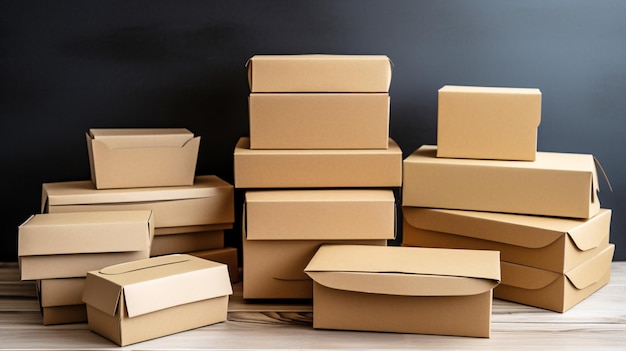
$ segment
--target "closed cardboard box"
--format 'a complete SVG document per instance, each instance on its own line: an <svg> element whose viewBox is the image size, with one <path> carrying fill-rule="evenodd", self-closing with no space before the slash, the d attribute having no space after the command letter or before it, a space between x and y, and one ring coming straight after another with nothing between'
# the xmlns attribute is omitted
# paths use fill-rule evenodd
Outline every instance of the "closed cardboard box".
<svg viewBox="0 0 626 351"><path fill-rule="evenodd" d="M225 224L223 225L210 225L160 228L156 228L150 255L155 256L177 253L187 253L192 251L196 251L220 248L224 248L224 230L233 228L231 224Z"/></svg>
<svg viewBox="0 0 626 351"><path fill-rule="evenodd" d="M39 302L42 314L43 325L67 324L87 322L87 317L86 306L82 301L82 297L85 281L85 277L80 278L71 278L49 279L37 280L36 284Z"/></svg>

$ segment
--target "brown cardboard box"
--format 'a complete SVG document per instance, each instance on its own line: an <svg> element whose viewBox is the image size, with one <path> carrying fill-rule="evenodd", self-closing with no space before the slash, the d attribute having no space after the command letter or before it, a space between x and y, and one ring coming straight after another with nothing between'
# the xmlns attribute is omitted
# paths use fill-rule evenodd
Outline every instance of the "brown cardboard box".
<svg viewBox="0 0 626 351"><path fill-rule="evenodd" d="M394 141L389 139L388 149L348 150L251 150L249 137L241 137L237 144L234 153L234 163L235 187L240 188L317 188L331 187L336 188L353 187L400 187L402 183L402 151Z"/></svg>
<svg viewBox="0 0 626 351"><path fill-rule="evenodd" d="M86 135L91 171L92 180L98 189L193 185L194 181L200 138L185 128L111 129L97 129L90 129Z"/></svg>
<svg viewBox="0 0 626 351"><path fill-rule="evenodd" d="M525 265L561 273L566 272L595 256L609 245L610 224L612 211L608 209L601 209L599 213L590 219L579 219L509 214L485 212L403 207L403 230L402 243L406 246L415 246L472 249L484 249L500 251L502 261Z"/></svg>
<svg viewBox="0 0 626 351"><path fill-rule="evenodd" d="M87 271L101 268L112 264L149 257L150 246L154 234L153 215L148 209L139 211L109 211L35 214L18 227L18 257L22 280L30 280L56 278L85 277Z"/></svg>
<svg viewBox="0 0 626 351"><path fill-rule="evenodd" d="M87 317L86 306L82 301L82 296L85 282L85 278L63 278L59 279L51 279L37 280L36 284L40 306L42 313L43 321L43 325L67 324L87 322Z"/></svg>
<svg viewBox="0 0 626 351"><path fill-rule="evenodd" d="M211 225L195 226L156 228L154 237L151 249L150 256L157 256L176 253L187 253L193 251L197 251L224 247L224 230L233 228L231 224L225 224L221 225Z"/></svg>
<svg viewBox="0 0 626 351"><path fill-rule="evenodd" d="M438 106L437 157L485 159L519 160L530 161L535 160L537 145L537 131L541 118L541 90L532 88L488 87L446 85L438 90Z"/></svg>
<svg viewBox="0 0 626 351"><path fill-rule="evenodd" d="M248 76L250 91L254 93L263 92L346 92L352 93L361 92L388 92L391 83L392 63L386 55L330 55L308 54L306 55L256 55L250 58L246 64L248 71Z"/></svg>
<svg viewBox="0 0 626 351"><path fill-rule="evenodd" d="M432 145L424 145L404 159L403 206L456 209L579 218L589 218L598 213L600 206L597 175L593 155L583 154L538 152L536 160L532 162L493 160L454 159L436 157L437 147Z"/></svg>
<svg viewBox="0 0 626 351"><path fill-rule="evenodd" d="M501 262L502 276L502 282L494 291L494 297L558 312L564 312L570 309L607 284L610 279L611 266L615 245L611 244L595 256L565 273L557 273L532 267L506 262Z"/></svg>
<svg viewBox="0 0 626 351"><path fill-rule="evenodd" d="M489 337L492 305L492 293L500 278L499 252L495 251L479 250L461 250L401 247L379 247L356 245L325 245L320 248L304 270L314 281L313 314L313 327L317 329L334 329L485 337Z"/></svg>
<svg viewBox="0 0 626 351"><path fill-rule="evenodd" d="M239 272L238 253L237 248L231 247L226 247L214 249L190 252L188 254L205 259L222 263L226 264L228 267L229 275L232 283L237 283L239 280Z"/></svg>
<svg viewBox="0 0 626 351"><path fill-rule="evenodd" d="M175 254L150 258L107 267L87 274L83 299L87 306L89 329L122 346L139 342L224 321L227 317L228 297L233 293L226 265L185 254Z"/></svg>
<svg viewBox="0 0 626 351"><path fill-rule="evenodd" d="M388 148L389 128L389 93L252 93L249 97L250 149L384 149Z"/></svg>

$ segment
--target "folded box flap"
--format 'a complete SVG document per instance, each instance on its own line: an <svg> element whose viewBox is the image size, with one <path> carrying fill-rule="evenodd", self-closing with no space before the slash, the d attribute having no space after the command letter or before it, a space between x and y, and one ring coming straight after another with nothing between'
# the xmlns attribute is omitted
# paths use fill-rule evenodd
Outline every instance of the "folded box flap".
<svg viewBox="0 0 626 351"><path fill-rule="evenodd" d="M527 290L539 290L549 285L562 276L562 274L542 269L508 262L501 262L502 276L501 284Z"/></svg>
<svg viewBox="0 0 626 351"><path fill-rule="evenodd" d="M582 224L569 230L568 233L573 242L579 250L584 251L590 250L599 246L610 233L610 223L612 214L612 210L608 209L600 209L600 212L592 218L585 220L580 220Z"/></svg>
<svg viewBox="0 0 626 351"><path fill-rule="evenodd" d="M88 138L99 141L111 149L122 148L165 147L174 147L179 148L184 146L191 140L199 137L194 138L194 134L186 128L127 128L123 129L91 128L87 134Z"/></svg>
<svg viewBox="0 0 626 351"><path fill-rule="evenodd" d="M565 274L568 280L578 289L583 289L596 283L599 281L606 271L611 269L611 264L615 248L615 244L608 244L610 245L597 255L589 260L569 271Z"/></svg>
<svg viewBox="0 0 626 351"><path fill-rule="evenodd" d="M97 271L92 271L87 273L82 298L83 302L109 315L113 316L116 314L122 292L122 286L114 282L108 280L104 280L99 277Z"/></svg>

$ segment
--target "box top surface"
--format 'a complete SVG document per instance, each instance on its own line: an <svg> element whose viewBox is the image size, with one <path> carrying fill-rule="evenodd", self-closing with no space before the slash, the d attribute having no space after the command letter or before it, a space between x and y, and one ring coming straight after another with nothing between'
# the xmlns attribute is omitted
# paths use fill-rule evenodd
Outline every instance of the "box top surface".
<svg viewBox="0 0 626 351"><path fill-rule="evenodd" d="M380 189L314 189L310 190L255 190L246 192L245 197L247 203L256 202L320 202L337 201L352 202L356 200L361 201L389 201L394 202L395 198L392 190Z"/></svg>
<svg viewBox="0 0 626 351"><path fill-rule="evenodd" d="M439 89L439 92L469 93L478 93L501 94L522 94L537 95L541 95L541 91L536 88L528 88L506 87L496 87L474 86L446 85Z"/></svg>
<svg viewBox="0 0 626 351"><path fill-rule="evenodd" d="M389 138L388 149L300 149L296 150L292 149L250 149L250 137L241 137L238 141L235 148L234 153L235 156L255 155L288 156L300 155L307 156L325 156L348 155L379 155L402 154L402 151L396 142L391 138Z"/></svg>
<svg viewBox="0 0 626 351"><path fill-rule="evenodd" d="M128 148L151 147L182 147L190 140L194 138L194 134L186 128L139 128L117 129L98 129L94 128L89 130L89 137L93 140L97 140L102 142L109 148Z"/></svg>
<svg viewBox="0 0 626 351"><path fill-rule="evenodd" d="M110 137L121 137L128 136L133 137L152 136L175 135L182 135L186 137L193 136L193 133L189 130L185 128L115 128L92 128L88 130L92 137L96 139Z"/></svg>

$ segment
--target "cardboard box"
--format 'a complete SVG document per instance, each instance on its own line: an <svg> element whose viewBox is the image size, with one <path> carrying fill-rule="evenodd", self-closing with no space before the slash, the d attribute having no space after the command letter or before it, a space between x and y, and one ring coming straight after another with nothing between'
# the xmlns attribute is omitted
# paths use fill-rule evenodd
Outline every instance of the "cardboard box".
<svg viewBox="0 0 626 351"><path fill-rule="evenodd" d="M61 212L72 212L126 210L153 210L155 228L234 223L234 186L214 175L204 175L195 177L194 185L190 186L123 189L96 189L91 181L77 181L44 183L42 187L42 212L56 213Z"/></svg>
<svg viewBox="0 0 626 351"><path fill-rule="evenodd" d="M230 224L221 225L190 226L182 227L156 228L150 254L152 256L157 256L176 253L187 253L193 251L197 251L224 247L224 230L233 228Z"/></svg>
<svg viewBox="0 0 626 351"><path fill-rule="evenodd" d="M66 324L87 322L87 317L86 306L82 301L82 296L84 288L85 278L63 278L61 279L45 279L36 281L37 292L44 325Z"/></svg>
<svg viewBox="0 0 626 351"><path fill-rule="evenodd" d="M30 280L56 278L85 277L87 271L126 261L140 259L149 257L150 246L154 234L153 217L152 212L148 210L140 211L111 211L35 214L18 227L18 254L20 270L22 280Z"/></svg>
<svg viewBox="0 0 626 351"><path fill-rule="evenodd" d="M537 142L537 132L541 117L541 103L542 95L539 89L527 88L462 86L446 85L439 89L438 98L437 157L534 161L536 156Z"/></svg>
<svg viewBox="0 0 626 351"><path fill-rule="evenodd" d="M200 138L185 128L111 129L97 129L90 129L86 135L92 180L98 189L193 185L194 181Z"/></svg>
<svg viewBox="0 0 626 351"><path fill-rule="evenodd" d="M313 314L313 327L317 329L331 329L486 337L490 337L490 331L493 290L500 280L500 260L498 251L437 249L427 248L326 245L320 248L304 270L314 281Z"/></svg>
<svg viewBox="0 0 626 351"><path fill-rule="evenodd" d="M384 149L388 148L389 128L389 107L390 99L388 93L252 93L249 97L250 149Z"/></svg>
<svg viewBox="0 0 626 351"><path fill-rule="evenodd" d="M590 219L579 219L454 210L403 207L403 227L402 244L408 246L495 250L500 252L503 261L525 265L561 273L566 272L595 256L609 245L610 224L612 211L608 209L601 209L599 213Z"/></svg>
<svg viewBox="0 0 626 351"><path fill-rule="evenodd" d="M594 257L565 273L558 273L527 266L505 262L501 262L502 276L502 282L494 291L494 297L558 312L565 312L570 309L607 284L610 280L611 264L615 248L615 244L610 244Z"/></svg>
<svg viewBox="0 0 626 351"><path fill-rule="evenodd" d="M593 155L582 154L538 152L536 160L532 162L437 158L437 147L432 145L424 145L403 160L404 176L402 190L403 206L471 210L579 218L590 218L599 212L598 183Z"/></svg>
<svg viewBox="0 0 626 351"><path fill-rule="evenodd" d="M184 254L161 256L107 267L87 274L83 300L87 305L89 329L122 346L127 345L224 321L227 317L228 297L233 293L226 265Z"/></svg>
<svg viewBox="0 0 626 351"><path fill-rule="evenodd" d="M214 249L190 252L188 254L205 259L226 264L227 265L231 283L237 283L239 280L239 270L238 253L237 248L233 247L226 247Z"/></svg>
<svg viewBox="0 0 626 351"><path fill-rule="evenodd" d="M246 137L241 137L237 144L234 153L234 172L236 188L322 188L326 187L341 188L368 187L400 187L402 183L402 151L394 141L389 139L388 149L351 150L254 150L250 149L250 139Z"/></svg>
<svg viewBox="0 0 626 351"><path fill-rule="evenodd" d="M256 55L250 58L246 64L248 72L249 87L251 92L347 92L351 93L364 92L388 92L391 83L392 63L386 55L337 55L307 54L305 55Z"/></svg>

